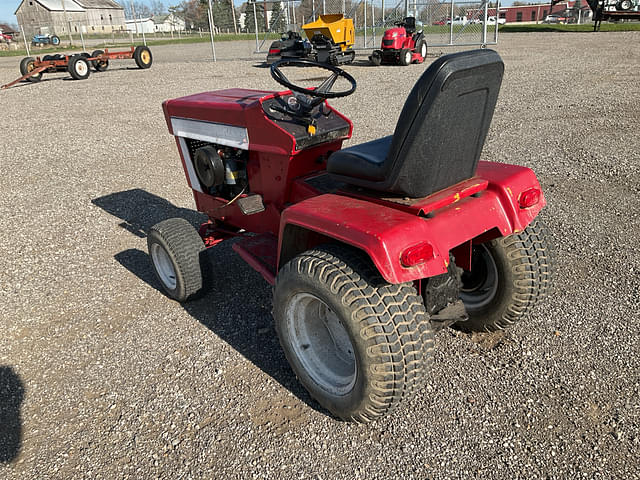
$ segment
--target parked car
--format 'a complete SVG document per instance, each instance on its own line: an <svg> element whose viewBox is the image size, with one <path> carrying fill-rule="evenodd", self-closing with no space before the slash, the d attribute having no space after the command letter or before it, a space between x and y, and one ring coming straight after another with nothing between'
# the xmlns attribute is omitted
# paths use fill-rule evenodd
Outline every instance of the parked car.
<svg viewBox="0 0 640 480"><path fill-rule="evenodd" d="M470 22L466 16L455 16L453 20L449 19L447 21L447 25L451 24L456 25L465 25Z"/></svg>
<svg viewBox="0 0 640 480"><path fill-rule="evenodd" d="M543 21L543 23L550 24L563 24L568 23L568 18L563 16L557 15L548 15Z"/></svg>
<svg viewBox="0 0 640 480"><path fill-rule="evenodd" d="M437 20L432 23L432 25L444 25L446 24L445 20Z"/></svg>
<svg viewBox="0 0 640 480"><path fill-rule="evenodd" d="M496 24L496 17L492 16L489 16L487 19L487 24L490 25L494 25ZM506 23L506 18L498 18L497 20L497 24L502 25Z"/></svg>
<svg viewBox="0 0 640 480"><path fill-rule="evenodd" d="M3 34L5 33L0 32L0 42L5 42L10 43L12 40L13 42L13 36L8 34Z"/></svg>

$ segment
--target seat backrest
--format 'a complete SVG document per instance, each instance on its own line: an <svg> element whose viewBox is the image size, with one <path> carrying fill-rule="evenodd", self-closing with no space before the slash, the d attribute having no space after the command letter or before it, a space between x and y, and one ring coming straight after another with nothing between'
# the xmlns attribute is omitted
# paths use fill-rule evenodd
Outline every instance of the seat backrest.
<svg viewBox="0 0 640 480"><path fill-rule="evenodd" d="M399 118L385 163L387 189L413 197L422 197L474 176L478 162L492 118L502 80L504 65L499 55L494 51L485 49L457 53L440 57L425 71L409 94Z"/></svg>
<svg viewBox="0 0 640 480"><path fill-rule="evenodd" d="M415 30L416 26L416 21L415 17L406 17L403 22L405 30L408 34L412 34Z"/></svg>

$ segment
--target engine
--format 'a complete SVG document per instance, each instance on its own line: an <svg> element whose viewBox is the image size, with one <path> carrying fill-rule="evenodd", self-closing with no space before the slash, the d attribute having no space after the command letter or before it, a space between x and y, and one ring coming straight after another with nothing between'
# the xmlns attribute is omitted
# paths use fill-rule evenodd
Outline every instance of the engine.
<svg viewBox="0 0 640 480"><path fill-rule="evenodd" d="M198 179L205 193L230 200L244 193L249 193L247 174L248 151L192 139L186 139L189 152Z"/></svg>

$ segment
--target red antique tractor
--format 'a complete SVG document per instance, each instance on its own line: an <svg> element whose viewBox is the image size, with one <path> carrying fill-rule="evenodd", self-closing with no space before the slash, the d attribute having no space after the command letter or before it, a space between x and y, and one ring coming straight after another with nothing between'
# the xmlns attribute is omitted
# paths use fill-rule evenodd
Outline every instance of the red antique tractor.
<svg viewBox="0 0 640 480"><path fill-rule="evenodd" d="M403 21L395 23L396 27L386 30L382 38L380 50L374 50L372 54L369 58L371 63L376 66L383 64L398 64L406 66L412 63L422 63L427 55L427 44L422 29L417 29L416 24L416 19L413 17L406 17Z"/></svg>
<svg viewBox="0 0 640 480"><path fill-rule="evenodd" d="M393 135L343 149L341 143L351 137L352 121L326 103L326 99L353 94L357 81L340 68L307 60L282 60L271 65L271 76L288 90L282 92L235 89L207 92L166 101L163 105L169 131L175 136L183 167L198 210L210 217L198 231L184 219L174 218L157 223L147 235L152 268L169 297L184 303L205 291L206 283L215 280L206 250L234 238L233 249L273 287L273 314L278 337L292 369L313 397L337 417L363 423L384 415L423 387L432 358L435 330L451 324L468 331L491 331L505 328L529 314L550 284L550 264L543 225L536 217L546 202L535 174L528 168L479 160L501 85L504 66L498 54L488 49L446 55L436 60L419 79L406 101ZM319 67L331 73L317 88L305 88L291 82L282 71L287 67ZM332 91L338 81L350 85L339 92Z"/></svg>

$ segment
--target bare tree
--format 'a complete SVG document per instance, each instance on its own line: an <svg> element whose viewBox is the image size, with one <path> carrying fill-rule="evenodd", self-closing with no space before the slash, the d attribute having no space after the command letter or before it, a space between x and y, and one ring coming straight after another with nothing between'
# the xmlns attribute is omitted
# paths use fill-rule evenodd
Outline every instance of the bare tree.
<svg viewBox="0 0 640 480"><path fill-rule="evenodd" d="M166 13L166 8L163 2L159 0L152 0L150 3L150 8L151 10L153 15L162 15Z"/></svg>

